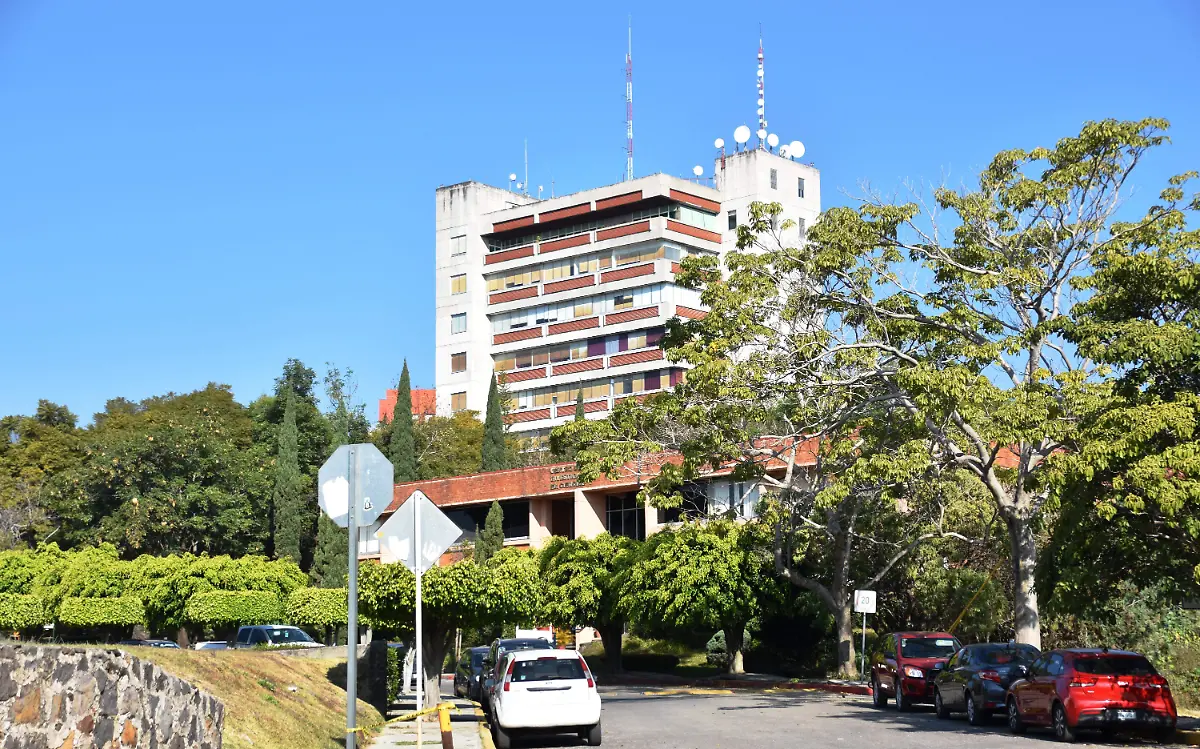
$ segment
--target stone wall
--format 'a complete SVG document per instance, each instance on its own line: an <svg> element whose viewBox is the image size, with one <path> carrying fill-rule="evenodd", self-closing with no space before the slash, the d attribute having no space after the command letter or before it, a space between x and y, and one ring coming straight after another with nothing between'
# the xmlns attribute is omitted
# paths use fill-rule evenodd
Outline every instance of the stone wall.
<svg viewBox="0 0 1200 749"><path fill-rule="evenodd" d="M0 749L120 749L130 747L153 749L220 749L224 712L222 702L149 662L119 650L0 644Z"/></svg>

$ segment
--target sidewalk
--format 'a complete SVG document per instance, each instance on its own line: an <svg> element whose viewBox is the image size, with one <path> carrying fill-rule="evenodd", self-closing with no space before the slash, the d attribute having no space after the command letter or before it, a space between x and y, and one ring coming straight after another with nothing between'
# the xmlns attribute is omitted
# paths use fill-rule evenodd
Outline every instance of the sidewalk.
<svg viewBox="0 0 1200 749"><path fill-rule="evenodd" d="M455 749L484 749L491 744L484 745L480 732L485 730L482 714L474 703L464 699L450 697L443 691L442 702L454 702L458 709L450 713ZM417 746L417 721L390 722L367 746L371 749L410 749ZM441 748L441 735L435 713L433 719L422 723L422 747ZM389 719L414 711L415 701L413 695L402 695L399 701L393 704L388 715Z"/></svg>

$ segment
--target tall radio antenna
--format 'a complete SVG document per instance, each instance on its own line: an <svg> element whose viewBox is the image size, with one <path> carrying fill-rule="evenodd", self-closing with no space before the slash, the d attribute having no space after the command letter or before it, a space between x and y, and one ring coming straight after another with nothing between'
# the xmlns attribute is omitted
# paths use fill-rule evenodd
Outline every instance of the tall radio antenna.
<svg viewBox="0 0 1200 749"><path fill-rule="evenodd" d="M759 149L763 149L765 145L766 132L768 124L765 113L764 57L762 37L762 27L760 23L760 35L757 62L757 88L758 96L757 101L758 127Z"/></svg>
<svg viewBox="0 0 1200 749"><path fill-rule="evenodd" d="M628 47L626 61L626 113L627 157L625 178L628 182L634 178L633 115L632 55L632 27L630 14L629 20Z"/></svg>

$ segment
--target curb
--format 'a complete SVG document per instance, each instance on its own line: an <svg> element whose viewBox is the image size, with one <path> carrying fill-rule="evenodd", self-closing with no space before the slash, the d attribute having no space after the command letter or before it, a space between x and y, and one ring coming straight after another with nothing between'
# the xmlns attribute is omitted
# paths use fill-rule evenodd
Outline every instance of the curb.
<svg viewBox="0 0 1200 749"><path fill-rule="evenodd" d="M1200 746L1200 730L1187 730L1177 729L1175 739L1180 743L1190 746Z"/></svg>

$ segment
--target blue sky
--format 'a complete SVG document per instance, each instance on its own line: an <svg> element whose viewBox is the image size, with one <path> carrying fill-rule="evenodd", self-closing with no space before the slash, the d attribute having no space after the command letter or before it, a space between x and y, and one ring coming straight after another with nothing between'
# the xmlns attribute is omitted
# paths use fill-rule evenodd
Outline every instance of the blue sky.
<svg viewBox="0 0 1200 749"><path fill-rule="evenodd" d="M321 370L326 361L354 369L369 415L408 357L415 384L433 384L433 190L468 178L505 185L508 172L522 170L522 139L529 138L530 182L562 193L617 181L624 168L623 62L627 13L634 12L636 171L687 174L697 162L710 169L713 139L754 120L754 72L759 22L765 34L768 118L784 141L800 139L822 174L824 207L846 202L861 179L891 191L905 178L966 181L999 149L1050 144L1091 118L1161 116L1172 120L1172 144L1153 156L1136 177L1139 204L1154 197L1171 173L1200 167L1200 4L1190 0L1139 2L835 2L722 4L458 3L228 1L84 3L3 0L0 4L0 283L7 306L0 336L0 414L32 412L39 397L67 404L86 421L111 397L139 398L224 381L244 403L267 391L288 356Z"/></svg>

